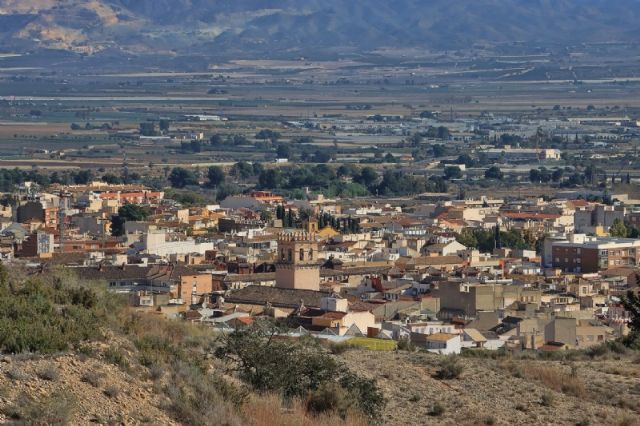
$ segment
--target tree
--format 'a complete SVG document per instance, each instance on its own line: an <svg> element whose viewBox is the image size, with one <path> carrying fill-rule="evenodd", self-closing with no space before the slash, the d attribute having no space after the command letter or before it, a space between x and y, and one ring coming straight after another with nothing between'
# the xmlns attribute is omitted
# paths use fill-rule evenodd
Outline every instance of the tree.
<svg viewBox="0 0 640 426"><path fill-rule="evenodd" d="M460 168L456 166L449 166L444 169L444 178L447 180L457 179L461 179L463 176L463 174Z"/></svg>
<svg viewBox="0 0 640 426"><path fill-rule="evenodd" d="M183 188L190 185L197 185L198 182L193 172L190 171L181 167L177 167L173 169L168 177L168 179L172 187L177 188Z"/></svg>
<svg viewBox="0 0 640 426"><path fill-rule="evenodd" d="M461 154L456 161L457 164L462 164L466 166L468 168L473 167L476 165L476 161L468 154L464 153L466 154Z"/></svg>
<svg viewBox="0 0 640 426"><path fill-rule="evenodd" d="M85 185L89 183L93 178L93 173L89 170L82 170L74 174L73 180L75 184L80 185Z"/></svg>
<svg viewBox="0 0 640 426"><path fill-rule="evenodd" d="M331 159L331 154L326 150L316 150L313 157L312 161L316 163L326 163L330 161Z"/></svg>
<svg viewBox="0 0 640 426"><path fill-rule="evenodd" d="M140 134L143 136L156 136L156 127L154 122L141 122L139 126L140 130Z"/></svg>
<svg viewBox="0 0 640 426"><path fill-rule="evenodd" d="M564 173L563 169L558 169L560 168L553 170L551 178L553 182L559 182L562 178Z"/></svg>
<svg viewBox="0 0 640 426"><path fill-rule="evenodd" d="M159 124L159 128L162 133L165 133L169 131L170 129L170 120L166 119L160 119Z"/></svg>
<svg viewBox="0 0 640 426"><path fill-rule="evenodd" d="M496 166L491 167L485 171L485 178L488 179L502 180L504 178L504 174L500 169L500 168Z"/></svg>
<svg viewBox="0 0 640 426"><path fill-rule="evenodd" d="M626 238L628 235L628 230L624 223L619 219L615 219L613 223L610 228L609 232L612 237L617 237Z"/></svg>
<svg viewBox="0 0 640 426"><path fill-rule="evenodd" d="M354 179L356 182L368 187L371 188L376 185L379 177L378 173L371 167L364 167L360 172L360 176L356 176Z"/></svg>
<svg viewBox="0 0 640 426"><path fill-rule="evenodd" d="M291 208L289 208L287 212L286 219L286 226L284 227L292 228L290 227L294 227L295 222L294 215Z"/></svg>
<svg viewBox="0 0 640 426"><path fill-rule="evenodd" d="M272 219L272 213L268 210L264 210L260 211L260 220L264 222L270 222Z"/></svg>
<svg viewBox="0 0 640 426"><path fill-rule="evenodd" d="M584 174L585 178L585 181L591 184L594 184L596 175L597 175L597 168L592 164L591 164L586 167Z"/></svg>
<svg viewBox="0 0 640 426"><path fill-rule="evenodd" d="M280 170L274 169L267 169L262 172L259 177L259 187L263 189L276 189L282 187L284 179Z"/></svg>
<svg viewBox="0 0 640 426"><path fill-rule="evenodd" d="M275 144L279 139L280 138L280 134L279 133L269 129L263 129L258 132L255 136L256 139L260 139L266 142L268 140Z"/></svg>
<svg viewBox="0 0 640 426"><path fill-rule="evenodd" d="M331 385L334 390L331 394L346 394L351 401L354 408L367 415L373 424L379 419L385 403L382 393L376 385L375 381L360 377L341 364L312 340L294 340L273 338L281 331L275 326L265 321L257 321L254 325L222 336L220 345L216 350L215 355L227 363L229 367L237 372L240 379L260 392L275 392L287 399L298 398L311 400L311 410L320 411L321 400L315 392L319 390L325 390L327 385Z"/></svg>
<svg viewBox="0 0 640 426"><path fill-rule="evenodd" d="M291 150L289 145L285 144L279 144L276 150L276 154L277 158L284 159L289 159L291 156Z"/></svg>
<svg viewBox="0 0 640 426"><path fill-rule="evenodd" d="M478 241L474 233L473 229L465 228L457 237L456 239L458 242L466 247L477 248L478 246Z"/></svg>
<svg viewBox="0 0 640 426"><path fill-rule="evenodd" d="M212 146L218 146L223 145L224 141L224 140L221 135L217 134L215 134L211 136L209 141Z"/></svg>
<svg viewBox="0 0 640 426"><path fill-rule="evenodd" d="M145 207L133 204L127 204L119 209L117 215L112 216L111 221L111 231L113 236L120 236L124 234L124 224L128 221L145 221L149 214L149 211Z"/></svg>
<svg viewBox="0 0 640 426"><path fill-rule="evenodd" d="M539 170L537 169L531 169L529 173L529 180L533 183L540 183L541 181L541 175Z"/></svg>
<svg viewBox="0 0 640 426"><path fill-rule="evenodd" d="M222 168L218 166L212 166L208 168L207 177L209 181L209 187L217 187L225 182L225 174Z"/></svg>
<svg viewBox="0 0 640 426"><path fill-rule="evenodd" d="M443 126L441 126L437 128L437 138L443 140L449 139L450 138L450 134L449 129Z"/></svg>
<svg viewBox="0 0 640 426"><path fill-rule="evenodd" d="M441 157L445 155L446 151L444 145L441 145L437 144L432 146L432 149L434 157Z"/></svg>
<svg viewBox="0 0 640 426"><path fill-rule="evenodd" d="M640 296L632 291L628 291L627 296L622 298L622 303L625 309L630 315L630 321L629 325L630 329L630 333L625 337L624 342L627 346L637 349L640 349Z"/></svg>
<svg viewBox="0 0 640 426"><path fill-rule="evenodd" d="M106 174L101 177L102 181L111 185L115 185L123 183L119 176L109 173Z"/></svg>

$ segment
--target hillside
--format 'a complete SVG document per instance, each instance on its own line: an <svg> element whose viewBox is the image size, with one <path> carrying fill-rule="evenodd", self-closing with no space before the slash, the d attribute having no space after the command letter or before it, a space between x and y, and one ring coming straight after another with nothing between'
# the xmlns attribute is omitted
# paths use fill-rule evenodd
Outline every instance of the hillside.
<svg viewBox="0 0 640 426"><path fill-rule="evenodd" d="M528 358L508 357L500 359L461 358L458 362L463 368L460 377L450 380L439 380L434 377L442 362L442 357L423 353L408 353L348 351L341 356L349 367L360 373L376 379L388 400L383 423L390 425L442 424L447 425L538 425L542 424L569 425L604 424L634 426L640 425L640 355L636 352L621 354L604 351L592 358L580 356L573 360L533 360Z"/></svg>
<svg viewBox="0 0 640 426"><path fill-rule="evenodd" d="M452 2L445 0L399 0L391 2L384 0L311 0L303 2L291 0L90 0L30 0L24 1L0 0L0 38L5 49L24 50L43 48L61 49L84 53L123 51L131 52L182 53L263 56L267 53L312 54L355 52L387 47L415 47L434 50L466 48L474 44L510 43L516 41L547 45L551 44L562 45L586 42L637 42L640 37L637 24L640 13L640 0L621 0L614 2L602 0L560 0L552 2L544 0L467 0Z"/></svg>

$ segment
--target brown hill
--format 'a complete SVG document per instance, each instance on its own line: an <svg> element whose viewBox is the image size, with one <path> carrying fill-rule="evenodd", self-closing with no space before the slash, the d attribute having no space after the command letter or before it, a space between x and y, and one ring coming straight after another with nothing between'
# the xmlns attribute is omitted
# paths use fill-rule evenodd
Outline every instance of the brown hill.
<svg viewBox="0 0 640 426"><path fill-rule="evenodd" d="M376 379L389 400L384 420L388 425L416 425L433 424L456 425L539 425L543 424L564 425L608 424L613 425L640 425L640 357L638 353L626 355L611 354L592 360L563 361L519 359L515 358L491 359L461 358L459 362L464 368L459 378L451 380L439 380L434 377L440 366L443 357L424 353L347 351L342 356L348 366L358 372Z"/></svg>

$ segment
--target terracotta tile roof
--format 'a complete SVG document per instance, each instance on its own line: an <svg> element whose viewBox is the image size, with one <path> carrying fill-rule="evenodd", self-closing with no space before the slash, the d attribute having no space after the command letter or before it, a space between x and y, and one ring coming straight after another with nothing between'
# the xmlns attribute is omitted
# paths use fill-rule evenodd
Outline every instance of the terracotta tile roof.
<svg viewBox="0 0 640 426"><path fill-rule="evenodd" d="M225 298L225 302L230 304L265 305L268 301L273 307L288 308L296 308L300 306L301 299L305 306L319 308L321 305L321 299L329 294L310 290L285 289L281 288L250 285L242 289L233 291L230 295Z"/></svg>
<svg viewBox="0 0 640 426"><path fill-rule="evenodd" d="M446 342L457 336L458 335L446 333L436 333L429 335L426 339L427 341L431 341Z"/></svg>
<svg viewBox="0 0 640 426"><path fill-rule="evenodd" d="M333 320L339 320L345 317L347 313L341 312L325 312L325 313L315 318L317 318Z"/></svg>

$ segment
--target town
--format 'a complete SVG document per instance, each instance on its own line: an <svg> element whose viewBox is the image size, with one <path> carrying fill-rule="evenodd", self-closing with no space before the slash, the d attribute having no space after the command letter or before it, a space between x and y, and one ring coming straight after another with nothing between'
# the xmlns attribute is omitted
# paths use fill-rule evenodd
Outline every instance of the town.
<svg viewBox="0 0 640 426"><path fill-rule="evenodd" d="M359 0L290 1L131 0L0 1L0 424L30 425L349 426L384 425L640 425L640 104L638 0L529 1Z"/></svg>
<svg viewBox="0 0 640 426"><path fill-rule="evenodd" d="M621 298L639 286L640 239L628 237L637 235L640 213L627 194L610 194L610 204L575 197L557 198L469 198L434 202L328 198L312 194L301 200L287 199L270 191L256 190L223 199L219 204L193 205L188 207L144 186L93 181L83 185L52 185L46 189L33 182L24 182L3 209L1 250L4 264L21 264L34 271L65 265L84 279L107 281L110 291L128 294L131 305L173 318L205 323L222 332L244 327L263 316L285 320L294 333L307 333L332 342L358 341L375 346L404 341L441 354L459 353L464 349L509 350L539 349L549 351L586 348L628 335L630 317L621 304Z"/></svg>

